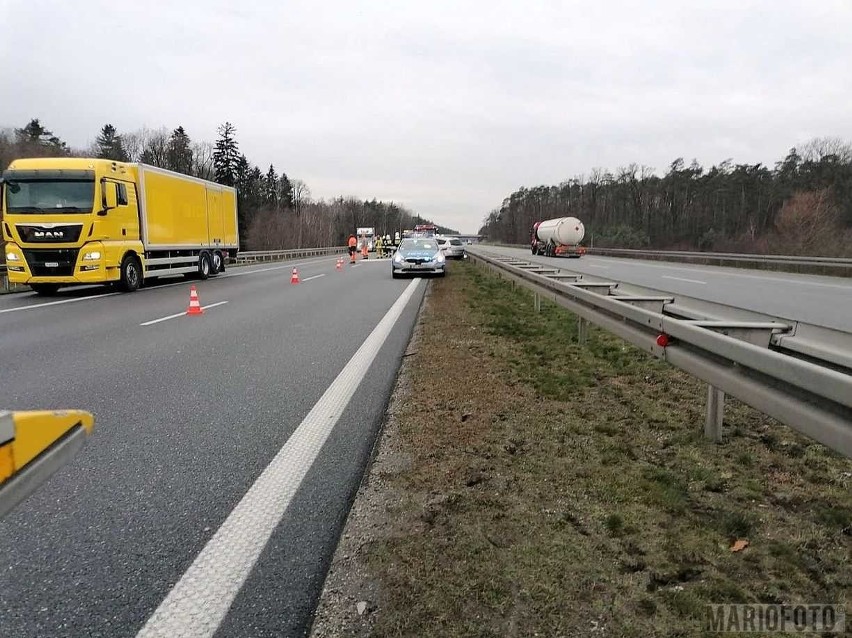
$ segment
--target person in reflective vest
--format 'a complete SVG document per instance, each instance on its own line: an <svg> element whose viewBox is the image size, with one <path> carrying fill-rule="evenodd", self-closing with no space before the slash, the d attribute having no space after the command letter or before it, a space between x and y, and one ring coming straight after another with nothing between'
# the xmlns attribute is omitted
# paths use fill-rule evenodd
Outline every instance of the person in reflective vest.
<svg viewBox="0 0 852 638"><path fill-rule="evenodd" d="M350 263L355 265L356 258L357 240L354 234L349 236L348 243L348 247L350 258Z"/></svg>
<svg viewBox="0 0 852 638"><path fill-rule="evenodd" d="M375 247L375 251L378 257L383 257L383 243L382 238L383 237L379 236L376 238Z"/></svg>

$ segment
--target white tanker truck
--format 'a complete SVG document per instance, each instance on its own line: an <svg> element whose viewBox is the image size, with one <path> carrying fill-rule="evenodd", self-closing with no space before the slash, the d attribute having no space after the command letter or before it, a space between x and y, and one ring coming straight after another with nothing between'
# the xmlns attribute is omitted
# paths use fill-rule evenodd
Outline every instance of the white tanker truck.
<svg viewBox="0 0 852 638"><path fill-rule="evenodd" d="M565 217L547 220L535 223L532 230L531 249L534 255L556 256L561 255L578 258L586 252L584 247L579 245L583 239L585 232L583 223L575 217Z"/></svg>

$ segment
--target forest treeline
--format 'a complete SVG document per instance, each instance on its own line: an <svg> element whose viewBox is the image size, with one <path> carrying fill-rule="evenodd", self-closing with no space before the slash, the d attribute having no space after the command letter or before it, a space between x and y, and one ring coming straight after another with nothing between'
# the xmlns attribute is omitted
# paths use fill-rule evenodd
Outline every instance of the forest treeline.
<svg viewBox="0 0 852 638"><path fill-rule="evenodd" d="M241 246L243 250L263 250L341 245L357 227L373 227L382 234L391 234L424 223L432 223L397 203L343 196L328 200L312 198L309 186L303 180L291 178L272 164L264 170L250 162L240 150L234 125L228 122L220 125L216 142L193 140L182 126L172 129L145 129L120 134L112 124L104 124L90 148L73 149L36 118L21 128L0 131L0 168L5 169L13 159L27 157L93 157L144 163L227 185L237 188ZM452 233L452 229L442 228L443 232Z"/></svg>
<svg viewBox="0 0 852 638"><path fill-rule="evenodd" d="M838 138L818 138L792 150L771 168L760 164L734 164L731 159L706 169L694 160L688 165L676 158L662 177L646 166L632 164L612 172L600 168L557 184L518 189L503 200L502 205L488 214L479 232L495 242L528 243L534 222L568 215L580 218L586 227L585 244L600 247L641 248L841 256L852 256L852 145Z"/></svg>

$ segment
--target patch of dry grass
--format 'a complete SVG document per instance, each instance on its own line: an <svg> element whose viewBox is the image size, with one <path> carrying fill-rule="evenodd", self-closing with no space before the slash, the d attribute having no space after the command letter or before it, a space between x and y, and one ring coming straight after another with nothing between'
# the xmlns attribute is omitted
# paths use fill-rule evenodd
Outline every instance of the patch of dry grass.
<svg viewBox="0 0 852 638"><path fill-rule="evenodd" d="M380 583L381 597L374 627L375 635L448 636L693 636L700 633L706 602L833 602L848 603L852 584L852 463L733 400L726 410L726 443L716 446L701 437L704 391L700 383L593 327L586 347L576 344L574 316L548 303L535 314L531 296L467 264L459 264L445 280L435 282L424 315L419 354L413 356L410 398L399 416L401 444L412 459L411 468L387 478L403 496L388 514L389 537L366 548L366 562ZM748 548L737 554L728 549L736 537L750 540Z"/></svg>

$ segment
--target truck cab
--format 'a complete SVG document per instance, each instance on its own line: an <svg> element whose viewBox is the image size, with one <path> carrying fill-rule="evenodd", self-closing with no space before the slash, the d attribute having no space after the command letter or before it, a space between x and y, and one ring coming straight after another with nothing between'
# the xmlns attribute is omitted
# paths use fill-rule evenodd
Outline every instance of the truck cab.
<svg viewBox="0 0 852 638"><path fill-rule="evenodd" d="M120 261L126 253L142 254L135 175L132 167L120 163L70 158L40 158L15 160L3 174L2 193L3 238L6 242L6 261L10 282L29 284L36 292L51 293L63 284L84 284L120 280ZM140 278L142 269L130 275Z"/></svg>

